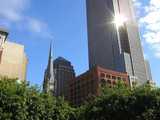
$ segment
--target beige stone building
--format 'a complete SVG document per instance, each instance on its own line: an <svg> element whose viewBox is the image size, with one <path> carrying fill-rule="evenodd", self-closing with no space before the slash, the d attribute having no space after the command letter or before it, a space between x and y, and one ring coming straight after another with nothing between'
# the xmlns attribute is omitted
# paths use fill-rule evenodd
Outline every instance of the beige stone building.
<svg viewBox="0 0 160 120"><path fill-rule="evenodd" d="M0 75L1 77L5 76L11 78L18 78L20 80L26 80L26 75L27 65L28 61L26 55L24 51L24 46L16 43L6 41L7 39L8 32L6 30L2 29L0 29Z"/></svg>

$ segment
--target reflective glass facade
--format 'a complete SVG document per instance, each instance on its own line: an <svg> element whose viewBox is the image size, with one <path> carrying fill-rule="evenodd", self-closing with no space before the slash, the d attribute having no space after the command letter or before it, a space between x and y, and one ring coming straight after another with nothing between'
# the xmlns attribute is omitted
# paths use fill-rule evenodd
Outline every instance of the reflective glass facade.
<svg viewBox="0 0 160 120"><path fill-rule="evenodd" d="M95 67L93 66L98 65L107 69L110 69L122 72L126 72L131 76L136 76L138 81L137 80L138 84L142 84L146 82L147 80L145 65L144 60L143 53L141 45L139 33L138 29L138 25L135 18L132 0L86 0L87 10L88 35L89 57L89 64L90 68ZM126 20L122 26L117 27L113 22L115 18L118 15L125 16Z"/></svg>

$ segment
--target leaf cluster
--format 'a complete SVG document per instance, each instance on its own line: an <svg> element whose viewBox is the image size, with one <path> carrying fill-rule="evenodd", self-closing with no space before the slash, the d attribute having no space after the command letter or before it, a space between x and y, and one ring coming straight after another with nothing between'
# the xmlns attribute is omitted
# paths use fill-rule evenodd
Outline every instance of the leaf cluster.
<svg viewBox="0 0 160 120"><path fill-rule="evenodd" d="M48 94L44 94L39 88L34 86L30 86L24 82L19 84L16 79L1 78L0 81L0 120L160 120L160 88L153 88L150 86L146 85L138 87L133 87L132 89L121 82L111 88L108 86L103 87L101 90L101 95L97 97L91 101L79 107L73 107L67 103L64 99L60 97L56 98Z"/></svg>
<svg viewBox="0 0 160 120"><path fill-rule="evenodd" d="M74 108L70 107L68 103L63 100L65 99L61 98L56 98L50 95L42 93L37 87L30 86L24 82L24 83L19 84L16 79L13 79L1 78L0 83L0 120L70 120L74 118Z"/></svg>
<svg viewBox="0 0 160 120"><path fill-rule="evenodd" d="M153 87L147 85L136 87L132 89L121 83L118 83L115 87L111 88L107 87L102 88L102 95L98 97L92 102L84 106L84 108L80 116L80 120L159 120L160 118L160 89L158 88L151 88Z"/></svg>

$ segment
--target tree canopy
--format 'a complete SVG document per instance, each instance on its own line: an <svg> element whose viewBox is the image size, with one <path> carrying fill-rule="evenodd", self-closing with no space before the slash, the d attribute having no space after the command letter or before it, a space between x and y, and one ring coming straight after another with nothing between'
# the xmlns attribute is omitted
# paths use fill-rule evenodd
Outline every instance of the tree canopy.
<svg viewBox="0 0 160 120"><path fill-rule="evenodd" d="M39 88L30 85L25 83L20 83L15 79L10 79L4 78L0 80L0 120L160 120L160 88L153 88L147 85L131 88L127 87L125 84L119 83L112 88L106 86L102 88L102 92L101 96L97 96L91 101L79 107L74 107L68 104L62 97L56 98L48 94L43 93Z"/></svg>
<svg viewBox="0 0 160 120"><path fill-rule="evenodd" d="M37 87L30 86L24 82L24 83L19 84L16 79L10 79L4 78L0 80L0 120L69 120L74 117L74 108L70 107L68 103L63 100L65 99L61 98L56 98L50 95L42 93Z"/></svg>
<svg viewBox="0 0 160 120"><path fill-rule="evenodd" d="M81 112L81 120L83 119L84 120L159 120L160 118L160 89L158 88L152 88L151 86L147 85L142 86L133 88L132 89L128 87L123 84L120 83L115 86L116 87L110 88L108 87L102 88L102 95L98 97L92 102L84 106L85 108L83 112Z"/></svg>

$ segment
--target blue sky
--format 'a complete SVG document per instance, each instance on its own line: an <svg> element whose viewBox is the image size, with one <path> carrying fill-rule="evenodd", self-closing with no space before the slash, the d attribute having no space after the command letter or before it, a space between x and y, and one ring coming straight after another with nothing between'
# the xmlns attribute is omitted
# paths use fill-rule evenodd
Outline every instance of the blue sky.
<svg viewBox="0 0 160 120"><path fill-rule="evenodd" d="M85 0L22 0L0 0L0 26L7 27L10 33L9 40L15 42L25 45L25 50L29 60L27 76L27 80L29 80L31 84L37 84L41 85L43 80L44 72L47 64L48 58L48 52L50 40L54 40L54 49L53 51L55 59L58 56L62 56L71 61L78 75L88 69L88 56L87 39L86 16ZM142 43L144 50L145 57L149 60L152 68L153 78L159 86L160 84L159 70L160 66L160 27L156 27L159 25L160 26L160 0L133 0L135 4L137 16L139 19Z"/></svg>

